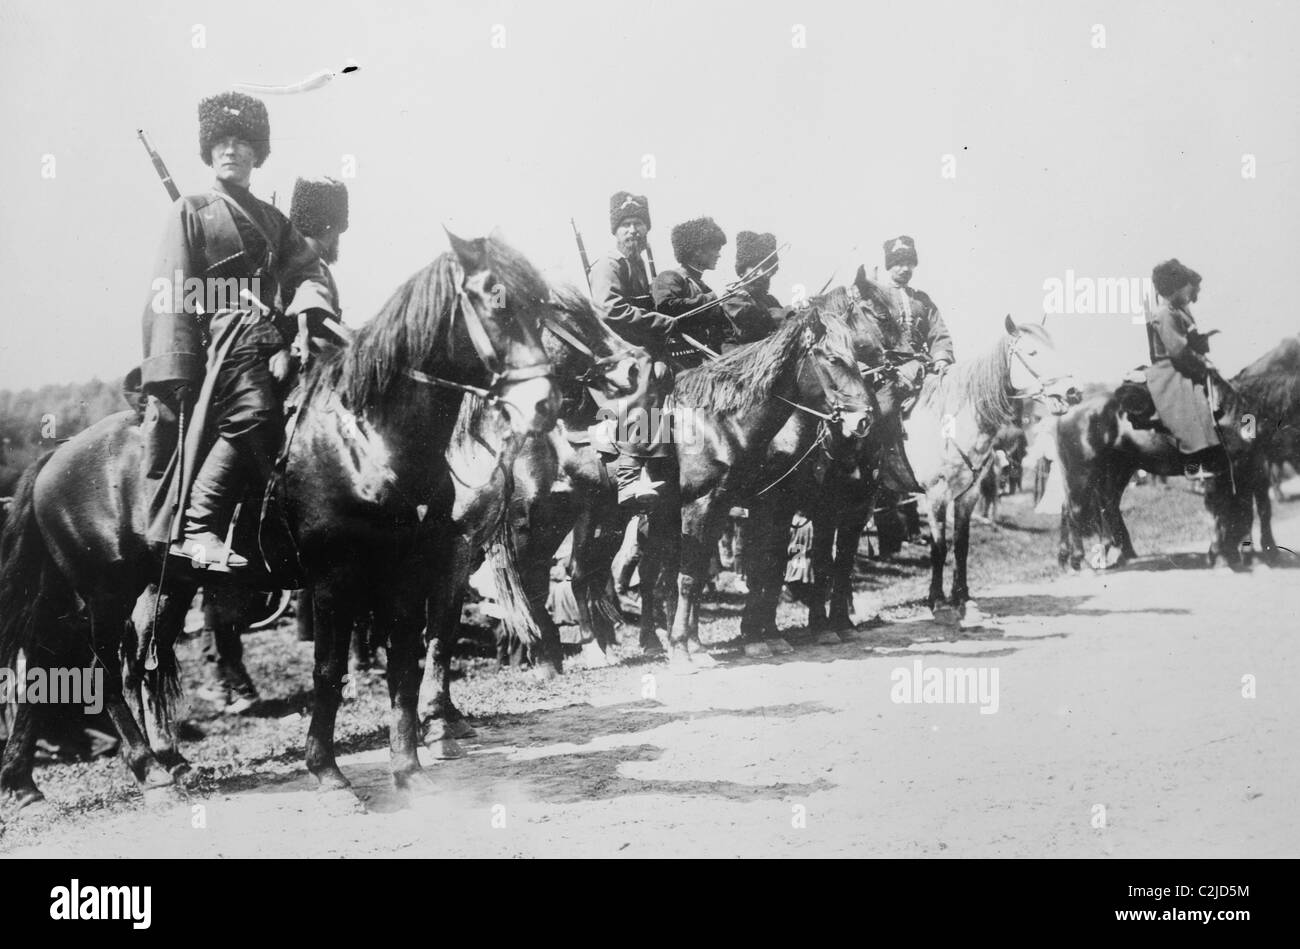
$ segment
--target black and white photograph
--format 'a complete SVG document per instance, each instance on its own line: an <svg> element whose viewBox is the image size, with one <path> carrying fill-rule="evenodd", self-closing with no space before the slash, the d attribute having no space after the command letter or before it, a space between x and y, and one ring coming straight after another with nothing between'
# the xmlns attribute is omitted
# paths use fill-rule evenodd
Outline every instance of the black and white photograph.
<svg viewBox="0 0 1300 949"><path fill-rule="evenodd" d="M65 860L240 858L951 858L1216 861L1299 857L1300 324L1289 296L1300 243L1300 5L1259 0L881 2L645 0L346 2L0 0L0 692L0 857ZM1090 905L1105 918L1249 921L1248 879L1182 872L1136 876ZM49 919L124 919L138 909L70 876L49 895Z"/></svg>

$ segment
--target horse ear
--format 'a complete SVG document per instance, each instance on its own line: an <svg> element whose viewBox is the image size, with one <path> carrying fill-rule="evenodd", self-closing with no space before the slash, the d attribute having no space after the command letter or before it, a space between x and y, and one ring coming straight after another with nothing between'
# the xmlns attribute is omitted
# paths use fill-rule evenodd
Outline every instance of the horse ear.
<svg viewBox="0 0 1300 949"><path fill-rule="evenodd" d="M1018 331L1017 327L1010 314L1007 314L1005 318L1004 325L1007 333L1012 336L1016 335Z"/></svg>
<svg viewBox="0 0 1300 949"><path fill-rule="evenodd" d="M457 236L444 226L450 245L466 272L475 272L485 268L487 257L485 243L482 238L467 241Z"/></svg>

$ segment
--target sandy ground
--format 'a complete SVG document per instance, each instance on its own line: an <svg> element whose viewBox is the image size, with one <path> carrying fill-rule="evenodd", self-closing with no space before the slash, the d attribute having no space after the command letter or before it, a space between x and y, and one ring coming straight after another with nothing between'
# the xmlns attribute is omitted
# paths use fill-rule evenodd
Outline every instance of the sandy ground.
<svg viewBox="0 0 1300 949"><path fill-rule="evenodd" d="M662 665L627 666L584 705L496 717L462 760L428 762L437 792L409 801L390 789L386 749L362 752L341 759L368 809L356 814L319 798L299 761L279 775L263 774L246 790L152 811L142 808L59 830L11 856L630 856L877 856L1294 857L1300 855L1300 773L1296 635L1300 596L1296 569L1210 572L1191 554L1148 559L1131 570L995 588L979 599L989 621L980 629L959 629L926 620L861 629L843 644L802 646L792 656L733 661L691 677L672 677ZM916 659L923 667L970 667L998 673L997 712L982 715L980 704L893 702L895 670L913 671ZM1279 543L1300 551L1300 518L1294 510L1276 526Z"/></svg>

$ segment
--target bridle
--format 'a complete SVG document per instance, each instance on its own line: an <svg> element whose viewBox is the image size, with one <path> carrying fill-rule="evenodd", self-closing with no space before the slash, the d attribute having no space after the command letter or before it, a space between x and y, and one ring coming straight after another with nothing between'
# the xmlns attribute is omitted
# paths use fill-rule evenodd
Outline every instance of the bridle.
<svg viewBox="0 0 1300 949"><path fill-rule="evenodd" d="M810 348L808 355L812 355L811 366L830 412L825 413L778 395L778 399L793 407L825 422L839 425L847 412L871 413L871 405L861 404L846 399L829 378L825 367L817 356L825 351L819 342L817 346Z"/></svg>
<svg viewBox="0 0 1300 949"><path fill-rule="evenodd" d="M605 370L627 359L636 359L636 351L613 334L609 334L612 340L617 340L612 352L604 356L598 356L591 347L562 325L553 312L549 311L540 320L541 325L555 336L591 362L590 367L575 380L586 387L595 386L606 374Z"/></svg>
<svg viewBox="0 0 1300 949"><path fill-rule="evenodd" d="M1013 389L1012 394L1014 398L1028 398L1036 400L1047 394L1048 387L1068 378L1068 375L1061 375L1045 378L1034 368L1020 351L1020 343L1023 338L1018 333L1010 348L1011 355L1016 358L1037 384L1035 388L1027 389Z"/></svg>
<svg viewBox="0 0 1300 949"><path fill-rule="evenodd" d="M458 313L463 317L467 334L490 378L486 388L453 381L412 368L404 369L404 375L419 383L474 395L490 403L505 404L500 391L509 385L537 378L551 378L554 374L551 364L545 358L531 365L502 368L502 360L493 345L480 315L474 307L462 284L457 291L457 298L452 314L452 326ZM516 321L525 342L537 350L542 349L532 328L522 321Z"/></svg>

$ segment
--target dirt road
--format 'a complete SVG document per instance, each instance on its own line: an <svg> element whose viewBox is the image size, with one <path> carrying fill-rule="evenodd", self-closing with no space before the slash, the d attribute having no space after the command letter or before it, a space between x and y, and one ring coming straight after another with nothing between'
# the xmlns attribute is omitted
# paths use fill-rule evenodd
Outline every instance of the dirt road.
<svg viewBox="0 0 1300 949"><path fill-rule="evenodd" d="M429 763L438 793L409 803L390 790L384 749L349 755L341 763L368 801L368 814L339 813L322 806L298 760L283 776L260 774L248 789L153 813L144 810L76 823L10 855L127 856L958 856L1275 857L1300 855L1300 828L1294 804L1300 791L1300 706L1296 644L1300 573L1288 568L1238 574L1207 571L1191 554L1149 560L1128 571L992 589L979 602L989 619L981 629L955 629L927 620L860 630L851 643L802 647L790 656L736 661L692 677L673 677L660 665L628 666L583 705L496 718L464 760ZM986 686L963 702L895 702L926 696L927 669L975 669L968 681ZM1300 519L1293 513L1276 527L1280 543L1300 551Z"/></svg>

